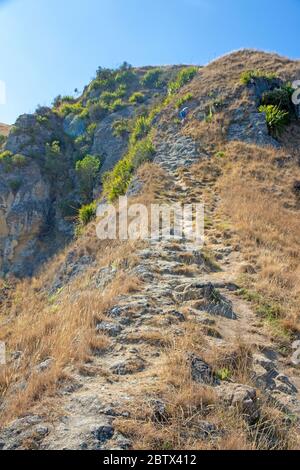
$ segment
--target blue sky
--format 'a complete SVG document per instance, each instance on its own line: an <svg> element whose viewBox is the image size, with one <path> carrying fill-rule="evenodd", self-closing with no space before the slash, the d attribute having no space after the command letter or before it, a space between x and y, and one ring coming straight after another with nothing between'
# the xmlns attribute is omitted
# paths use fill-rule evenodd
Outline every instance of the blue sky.
<svg viewBox="0 0 300 470"><path fill-rule="evenodd" d="M135 65L186 63L204 64L227 52L245 47L274 51L292 58L299 58L299 40L300 0L294 0L183 0L0 0L0 81L5 82L7 99L5 105L0 105L0 122L13 123L18 115L27 112L33 112L38 104L48 105L57 94L71 94L75 88L82 89L94 75L98 66L115 67L125 60Z"/></svg>

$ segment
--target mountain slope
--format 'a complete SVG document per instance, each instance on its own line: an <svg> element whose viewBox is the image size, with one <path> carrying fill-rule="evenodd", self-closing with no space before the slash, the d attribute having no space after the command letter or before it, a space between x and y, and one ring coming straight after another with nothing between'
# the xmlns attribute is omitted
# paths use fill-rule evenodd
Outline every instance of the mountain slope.
<svg viewBox="0 0 300 470"><path fill-rule="evenodd" d="M300 180L298 138L299 124L295 117L279 139L270 134L264 116L257 111L262 87L270 87L269 79L259 77L247 85L240 83L241 72L253 69L276 73L282 81L297 79L300 64L277 56L251 51L242 51L220 59L201 69L189 84L163 104L154 115L150 131L155 149L154 162L144 164L126 184L135 202L185 203L205 202L205 248L193 251L185 238L179 241L101 241L96 238L94 221L81 230L81 236L53 259L36 278L20 281L6 281L2 286L1 338L8 343L9 361L1 376L3 430L0 436L3 448L80 449L150 448L155 449L299 449L300 380L299 369L292 364L292 342L299 336L299 196L296 183ZM188 94L190 113L184 125L177 122L177 102ZM114 174L109 179L110 189L116 189Z"/></svg>
<svg viewBox="0 0 300 470"><path fill-rule="evenodd" d="M10 126L2 123L0 123L0 135L2 135L7 136L9 132Z"/></svg>

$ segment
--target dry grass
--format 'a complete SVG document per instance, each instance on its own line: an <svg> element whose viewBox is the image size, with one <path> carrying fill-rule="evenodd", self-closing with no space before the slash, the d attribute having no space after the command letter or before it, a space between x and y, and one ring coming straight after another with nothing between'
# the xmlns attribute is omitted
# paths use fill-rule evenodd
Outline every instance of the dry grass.
<svg viewBox="0 0 300 470"><path fill-rule="evenodd" d="M165 450L171 449L180 450L241 450L292 449L298 448L299 444L294 430L287 421L284 414L267 404L264 395L259 396L260 410L260 419L254 424L250 425L238 409L229 409L222 404L217 397L212 387L195 383L192 379L187 359L188 354L192 352L207 361L216 372L219 367L229 367L233 377L238 383L253 384L249 375L251 356L251 352L246 344L238 343L221 356L220 351L211 351L198 325L187 322L183 336L176 339L166 350L161 359L161 366L157 370L158 379L156 392L138 393L133 407L129 407L130 419L118 419L115 423L119 431L130 437L133 442L133 448L138 450L142 449ZM210 432L204 434L205 422L212 426Z"/></svg>
<svg viewBox="0 0 300 470"><path fill-rule="evenodd" d="M143 242L121 241L102 241L97 239L95 232L95 224L91 223L80 238L52 260L42 272L33 279L21 281L1 281L0 290L0 319L1 325L0 340L5 341L8 355L8 364L1 369L0 384L0 398L7 403L0 419L3 424L28 412L37 403L56 393L68 377L65 368L81 367L94 355L103 354L110 346L110 340L107 336L96 332L95 324L105 318L105 312L115 304L119 296L134 293L142 287L139 279L129 274L130 269L139 262L135 251L143 246ZM165 184L162 171L154 165L148 165L140 171L140 177L145 180L145 196L139 196L140 202L151 203L160 184ZM100 270L105 267L112 268L117 272L104 288L99 289L95 281ZM84 267L79 276L72 276L72 267L87 255L91 261ZM52 359L51 366L41 373L35 367L47 359ZM62 288L53 293L53 281L60 275ZM20 358L14 361L10 354L20 351ZM156 336L147 339L153 343L161 339ZM21 387L22 382L26 384L25 388Z"/></svg>
<svg viewBox="0 0 300 470"><path fill-rule="evenodd" d="M9 352L20 351L22 354L17 366L15 361L9 361L1 380L1 395L6 398L7 405L2 417L3 421L9 420L13 417L27 412L30 407L45 394L53 394L58 386L62 384L65 376L65 368L84 363L94 354L101 354L109 348L110 344L109 338L96 332L95 326L98 321L105 318L105 312L114 305L119 295L127 294L136 290L140 284L139 280L129 276L124 272L119 272L113 282L102 292L94 288L90 287L91 281L90 273L86 273L85 277L75 280L66 291L61 293L54 302L50 302L45 298L36 296L28 282L24 282L17 287L15 294L22 302L17 311L12 314L8 323L1 328L1 340L5 340ZM37 370L36 366L50 357L53 361L49 368L42 373ZM26 389L18 391L12 386L26 380Z"/></svg>
<svg viewBox="0 0 300 470"><path fill-rule="evenodd" d="M9 134L10 128L11 126L1 123L0 124L0 135L8 136L7 135Z"/></svg>
<svg viewBox="0 0 300 470"><path fill-rule="evenodd" d="M297 201L293 189L293 181L300 178L300 169L296 158L281 154L272 149L264 149L254 146L236 143L228 146L227 151L228 159L219 186L222 202L222 210L226 217L230 218L237 235L240 247L245 259L252 267L255 274L248 276L248 282L272 305L278 305L278 316L284 325L295 331L299 331L300 262L300 244L299 240L300 226L300 215L297 209ZM279 161L284 163L282 167L278 166Z"/></svg>

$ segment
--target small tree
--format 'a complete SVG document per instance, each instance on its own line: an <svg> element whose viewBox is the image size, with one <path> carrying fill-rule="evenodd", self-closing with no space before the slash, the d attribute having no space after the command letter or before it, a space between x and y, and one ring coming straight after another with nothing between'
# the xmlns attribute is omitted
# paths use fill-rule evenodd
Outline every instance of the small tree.
<svg viewBox="0 0 300 470"><path fill-rule="evenodd" d="M79 179L80 187L82 194L86 200L90 200L92 196L92 193L96 178L98 174L101 164L101 159L97 156L88 155L76 163L76 171Z"/></svg>

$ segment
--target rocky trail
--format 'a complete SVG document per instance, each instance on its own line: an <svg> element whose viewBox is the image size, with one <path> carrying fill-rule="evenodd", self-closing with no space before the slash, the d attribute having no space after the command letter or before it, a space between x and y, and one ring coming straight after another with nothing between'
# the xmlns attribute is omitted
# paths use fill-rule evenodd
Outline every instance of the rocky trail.
<svg viewBox="0 0 300 470"><path fill-rule="evenodd" d="M299 379L287 364L287 360L276 351L260 320L248 304L237 295L237 276L243 261L238 250L218 238L213 223L206 228L206 243L219 261L220 270L201 252L192 251L187 241L149 241L148 246L139 252L140 264L132 271L144 282L141 291L132 295L122 296L119 301L107 314L108 319L97 326L98 332L104 332L112 339L112 346L106 354L95 355L92 361L80 369L73 377L73 386L63 390L57 402L61 411L61 416L52 422L38 416L29 416L14 423L1 434L0 440L4 449L20 448L26 439L32 441L38 449L127 449L131 447L131 440L116 429L114 422L127 419L136 400L142 396L151 401L160 380L162 356L167 345L175 339L184 335L187 325L196 324L201 330L211 351L225 354L228 346L245 341L253 353L253 376L257 389L261 388L281 408L294 415L300 415ZM187 182L193 179L192 165L200 158L208 158L199 153L196 143L192 139L179 134L172 127L163 139L159 139L155 161L172 175L173 185L162 197L167 201L191 203ZM259 412L259 407L256 388L234 382L215 379L210 368L202 358L193 356L186 360L193 379L197 383L205 383L215 389L222 399L227 399L229 404L241 404L250 414ZM214 190L215 181L197 182L197 193L192 196L201 201L205 194L210 202L205 214L212 220L218 205L218 196Z"/></svg>

